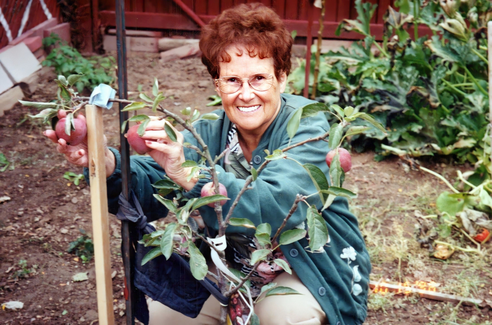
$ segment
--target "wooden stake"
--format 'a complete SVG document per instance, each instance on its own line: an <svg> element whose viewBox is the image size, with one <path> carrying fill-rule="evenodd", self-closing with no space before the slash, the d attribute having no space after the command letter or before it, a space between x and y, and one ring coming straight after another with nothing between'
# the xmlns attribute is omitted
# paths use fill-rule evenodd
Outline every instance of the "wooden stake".
<svg viewBox="0 0 492 325"><path fill-rule="evenodd" d="M87 122L88 136L90 186L91 198L94 250L97 293L97 300L99 320L99 324L104 325L114 325L114 319L111 271L110 240L109 233L108 209L106 179L104 137L104 130L102 114L102 108L92 105L86 105L85 109Z"/></svg>
<svg viewBox="0 0 492 325"><path fill-rule="evenodd" d="M418 293L422 297L434 300L467 304L468 305L479 305L483 303L483 300L479 299L468 298L460 296L453 295L440 293L439 292L420 289L407 286L403 286L398 284L394 284L382 283L374 281L370 281L370 285L369 285L372 290L376 289L383 294L386 292L395 292L405 294L414 293Z"/></svg>
<svg viewBox="0 0 492 325"><path fill-rule="evenodd" d="M492 21L489 21L487 26L488 30L488 76L489 84L488 82L489 102L489 127L492 127ZM492 141L492 130L488 130L491 132L490 135Z"/></svg>

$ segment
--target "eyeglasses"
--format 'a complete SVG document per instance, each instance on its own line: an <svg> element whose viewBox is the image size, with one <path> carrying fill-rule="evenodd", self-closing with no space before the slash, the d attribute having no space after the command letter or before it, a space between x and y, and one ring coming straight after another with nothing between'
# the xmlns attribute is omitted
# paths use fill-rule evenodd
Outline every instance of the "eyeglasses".
<svg viewBox="0 0 492 325"><path fill-rule="evenodd" d="M240 78L236 76L225 76L221 78L215 80L216 85L222 93L227 94L231 94L236 92L240 90L244 82L243 80L247 79L248 83L250 87L257 91L265 91L271 88L273 81L274 76L265 74L257 74L248 78Z"/></svg>

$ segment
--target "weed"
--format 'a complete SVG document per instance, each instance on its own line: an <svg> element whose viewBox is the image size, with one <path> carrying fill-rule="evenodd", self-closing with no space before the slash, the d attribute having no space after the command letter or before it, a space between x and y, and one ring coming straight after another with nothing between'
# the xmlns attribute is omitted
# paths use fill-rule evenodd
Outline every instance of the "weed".
<svg viewBox="0 0 492 325"><path fill-rule="evenodd" d="M84 175L82 174L77 174L73 172L68 171L66 171L63 177L71 182L73 182L74 185L78 186L81 180L84 180Z"/></svg>
<svg viewBox="0 0 492 325"><path fill-rule="evenodd" d="M13 163L11 166L11 163L6 157L3 153L0 152L0 172L5 172L9 167L10 165L10 169L13 170Z"/></svg>
<svg viewBox="0 0 492 325"><path fill-rule="evenodd" d="M80 257L83 263L88 263L93 256L94 252L94 248L92 240L86 233L83 229L79 229L82 235L78 237L75 241L69 243L69 247L67 251L69 253L73 253Z"/></svg>
<svg viewBox="0 0 492 325"><path fill-rule="evenodd" d="M53 47L50 53L42 63L45 66L50 66L54 67L57 74L67 77L74 74L82 75L76 84L77 90L81 93L86 86L90 90L102 83L107 84L112 84L115 79L114 73L116 62L113 56L103 57L93 57L85 58L74 48L66 44L60 39L58 35L52 33L51 35L43 39L43 47Z"/></svg>
<svg viewBox="0 0 492 325"><path fill-rule="evenodd" d="M19 259L18 265L19 269L14 272L11 276L11 278L16 279L20 279L29 277L29 275L37 269L37 265L33 265L32 268L28 267L27 261L23 259Z"/></svg>

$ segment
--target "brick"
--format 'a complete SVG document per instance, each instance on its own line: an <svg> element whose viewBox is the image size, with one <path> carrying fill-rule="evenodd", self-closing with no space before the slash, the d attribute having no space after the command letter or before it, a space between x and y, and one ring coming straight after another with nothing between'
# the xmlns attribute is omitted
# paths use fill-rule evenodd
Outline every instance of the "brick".
<svg viewBox="0 0 492 325"><path fill-rule="evenodd" d="M19 86L21 86L21 88L26 97L30 97L38 88L39 83L41 78L40 72L41 70L38 71L34 73L33 73L19 82Z"/></svg>
<svg viewBox="0 0 492 325"><path fill-rule="evenodd" d="M20 86L16 86L16 87L11 88L2 94L0 96L0 117L4 115L4 112L13 108L16 103L24 98L24 94L22 91Z"/></svg>
<svg viewBox="0 0 492 325"><path fill-rule="evenodd" d="M69 44L71 43L71 39L70 24L68 23L63 23L57 25L53 27L46 28L43 33L43 37L48 37L52 33L57 34L60 38L61 39Z"/></svg>
<svg viewBox="0 0 492 325"><path fill-rule="evenodd" d="M158 41L158 47L159 51L165 51L180 47L185 45L194 44L198 44L199 40L195 39L186 39L166 38L160 38Z"/></svg>
<svg viewBox="0 0 492 325"><path fill-rule="evenodd" d="M199 48L198 43L194 44L192 44L186 45L160 53L161 61L161 63L167 62L175 60L180 59L191 57L196 57L201 55L201 52Z"/></svg>
<svg viewBox="0 0 492 325"><path fill-rule="evenodd" d="M39 48L39 49L33 52L33 54L39 61L40 59L41 58L46 56L46 52L45 52L44 48Z"/></svg>
<svg viewBox="0 0 492 325"><path fill-rule="evenodd" d="M33 32L32 36L39 36L43 38L44 36L44 32L46 29L55 27L58 23L57 18L52 18L50 19L45 21L39 24L31 29L29 30Z"/></svg>
<svg viewBox="0 0 492 325"><path fill-rule="evenodd" d="M25 39L24 39L23 43L27 45L28 47L33 53L42 47L42 38L39 36L35 36L33 37L29 37Z"/></svg>
<svg viewBox="0 0 492 325"><path fill-rule="evenodd" d="M140 52L148 52L157 53L158 51L157 44L159 39L148 37L132 37L126 36L126 43L127 51ZM117 51L116 40L116 36L112 35L103 35L103 46L104 50L109 51Z"/></svg>
<svg viewBox="0 0 492 325"><path fill-rule="evenodd" d="M34 32L31 30L24 32L22 35L16 38L9 43L11 45L16 45L22 42L26 39L30 37L35 36Z"/></svg>
<svg viewBox="0 0 492 325"><path fill-rule="evenodd" d="M134 30L126 30L125 32L126 36L135 37L150 37L159 38L163 36L163 33L158 31L152 31ZM110 35L116 35L116 29L112 28L107 30L107 34Z"/></svg>
<svg viewBox="0 0 492 325"><path fill-rule="evenodd" d="M0 53L1 53L13 47L13 45L8 45L0 49Z"/></svg>
<svg viewBox="0 0 492 325"><path fill-rule="evenodd" d="M39 62L29 49L24 43L20 43L5 51L0 54L0 64L5 70L9 76L11 80L15 83L19 82L41 68Z"/></svg>
<svg viewBox="0 0 492 325"><path fill-rule="evenodd" d="M13 86L13 82L12 81L6 72L0 64L0 94L11 88ZM0 105L1 107L1 103Z"/></svg>

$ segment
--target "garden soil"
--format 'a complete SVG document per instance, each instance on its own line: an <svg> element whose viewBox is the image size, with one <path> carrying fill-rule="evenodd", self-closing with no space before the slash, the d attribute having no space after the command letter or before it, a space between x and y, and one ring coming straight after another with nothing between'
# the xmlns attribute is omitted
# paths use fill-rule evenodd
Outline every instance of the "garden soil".
<svg viewBox="0 0 492 325"><path fill-rule="evenodd" d="M47 127L27 117L36 114L39 110L18 104L0 118L0 150L11 164L0 176L0 305L16 300L23 303L23 308L12 310L4 305L0 313L0 324L98 324L94 260L85 261L81 257L67 251L76 239L90 241L91 231L90 189L83 180L78 186L63 177L66 172L81 173L81 169L68 164L41 132ZM441 302L409 294L371 293L371 306L366 324L436 324L452 322L456 324L491 324L492 274L486 267L475 269L472 277L465 273L475 259L485 259L471 254L464 257L457 253L448 262L429 258L426 248L420 247L413 235L416 211L435 211L435 198L447 187L434 176L413 169L397 156L377 163L372 152L353 153L353 169L347 175L345 186L359 194L358 198L351 201L351 205L361 222L361 228L374 255L372 279L376 281L439 283L438 291L449 289L446 293L457 294L464 285L469 286L468 296L485 300L481 306L469 306L455 302ZM136 98L139 85L150 92L154 77L158 78L161 90L166 97L162 105L177 113L187 107L197 108L204 113L217 107L206 107L210 96L215 94L211 79L198 57L160 64L157 54L130 54L128 62L128 74L130 97ZM115 324L126 324L122 261L120 251L120 223L110 214L111 259ZM28 101L52 101L56 93L55 74L49 71L43 76L36 90ZM117 109L104 110L105 129L109 145L119 148L119 126ZM445 161L421 163L451 179L455 174L456 167ZM376 251L382 247L394 249L385 259ZM76 281L74 275L86 274L88 279ZM489 243L485 247L487 255L491 252ZM453 287L447 281L455 281Z"/></svg>

